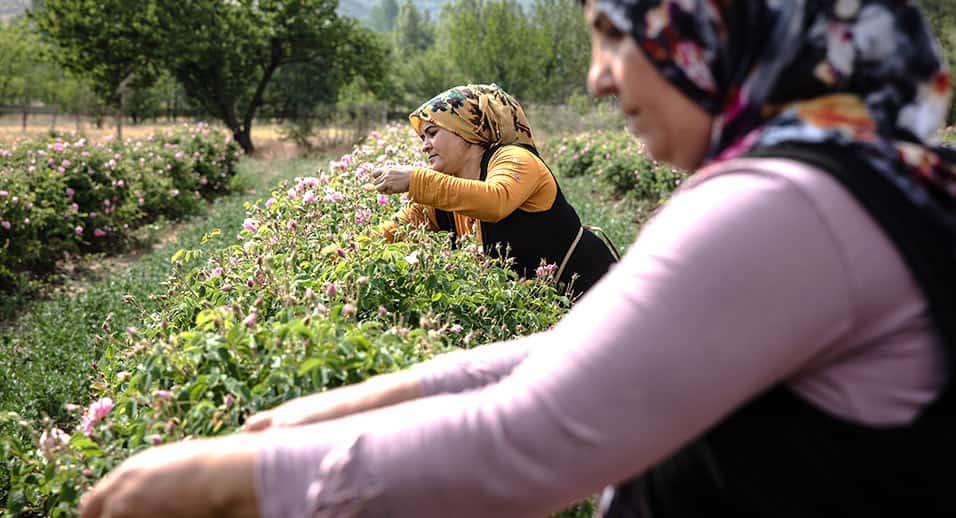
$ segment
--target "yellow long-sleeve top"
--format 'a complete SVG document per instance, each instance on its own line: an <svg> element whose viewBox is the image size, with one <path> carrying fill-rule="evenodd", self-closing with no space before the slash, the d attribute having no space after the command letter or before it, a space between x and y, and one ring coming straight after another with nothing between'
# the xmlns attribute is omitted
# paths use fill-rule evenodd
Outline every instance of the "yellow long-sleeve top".
<svg viewBox="0 0 956 518"><path fill-rule="evenodd" d="M393 232L398 224L407 223L426 225L429 230L439 230L435 212L436 208L453 213L457 232L462 235L475 232L480 243L481 239L480 225L475 225L476 221L497 222L519 209L529 212L540 212L550 209L557 197L557 185L549 170L541 160L529 151L519 146L504 146L495 152L489 161L485 181L463 179L425 168L419 168L411 171L409 193L413 203L395 217L397 221L388 223L381 228L389 241L394 239Z"/></svg>

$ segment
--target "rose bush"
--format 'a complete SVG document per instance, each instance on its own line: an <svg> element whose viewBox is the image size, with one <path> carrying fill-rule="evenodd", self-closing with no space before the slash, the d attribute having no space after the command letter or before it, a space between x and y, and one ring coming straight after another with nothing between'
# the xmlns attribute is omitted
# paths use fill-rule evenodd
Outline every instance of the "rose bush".
<svg viewBox="0 0 956 518"><path fill-rule="evenodd" d="M91 142L83 138L54 137L21 141L0 149L0 287L11 289L16 287L24 276L46 272L66 253L112 251L122 247L136 228L160 218L177 219L198 212L203 201L228 191L240 148L224 133L212 130L203 123L177 131L136 140Z"/></svg>
<svg viewBox="0 0 956 518"><path fill-rule="evenodd" d="M548 148L554 150L552 162L556 170L567 177L590 176L617 196L634 196L638 198L656 201L666 198L680 182L684 174L669 166L659 163L646 154L642 145L625 131L608 131L589 132L563 138Z"/></svg>
<svg viewBox="0 0 956 518"><path fill-rule="evenodd" d="M403 206L403 197L379 195L366 187L372 167L390 162L412 163L420 158L414 135L406 128L389 127L312 177L304 177L273 192L271 197L248 206L246 220L234 243L200 258L202 267L174 269L159 311L148 316L146 327L127 329L124 339L108 339L94 375L93 392L85 405L69 405L73 418L67 422L28 422L11 413L2 417L17 430L3 439L9 477L6 513L56 516L74 514L79 496L118 462L140 450L166 442L234 431L248 415L301 395L363 380L373 375L403 368L441 352L547 329L567 309L568 299L554 289L547 274L535 279L520 279L500 261L483 254L477 243L465 240L453 249L446 234L405 227L402 242L388 243L375 229ZM201 252L182 249L171 258L174 264L192 264Z"/></svg>

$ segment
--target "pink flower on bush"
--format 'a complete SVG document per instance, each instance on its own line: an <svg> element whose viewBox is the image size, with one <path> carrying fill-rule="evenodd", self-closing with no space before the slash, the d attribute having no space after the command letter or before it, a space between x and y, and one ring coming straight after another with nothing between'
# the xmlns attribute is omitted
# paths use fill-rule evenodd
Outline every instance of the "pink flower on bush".
<svg viewBox="0 0 956 518"><path fill-rule="evenodd" d="M9 192L5 190L0 190L0 197L7 197L9 196Z"/></svg>
<svg viewBox="0 0 956 518"><path fill-rule="evenodd" d="M334 297L336 295L337 291L335 285L332 283L327 283L325 287L326 295L330 297Z"/></svg>
<svg viewBox="0 0 956 518"><path fill-rule="evenodd" d="M247 327L250 328L255 326L257 321L257 312L253 311L243 320L243 324Z"/></svg>
<svg viewBox="0 0 956 518"><path fill-rule="evenodd" d="M381 304L378 308L378 313L379 315L384 317L385 316L388 314L388 310L383 306Z"/></svg>
<svg viewBox="0 0 956 518"><path fill-rule="evenodd" d="M224 270L220 267L216 267L211 270L209 274L209 278L215 278L221 276Z"/></svg>
<svg viewBox="0 0 956 518"><path fill-rule="evenodd" d="M276 201L275 198L270 197L270 198L266 200L265 205L266 208L270 208L275 202Z"/></svg>
<svg viewBox="0 0 956 518"><path fill-rule="evenodd" d="M98 400L90 405L82 420L80 427L86 436L91 436L93 433L93 427L107 417L110 412L114 407L114 403L111 398L106 397Z"/></svg>
<svg viewBox="0 0 956 518"><path fill-rule="evenodd" d="M343 307L341 311L342 316L347 318L351 317L355 315L357 311L357 309L355 305L351 303L346 303Z"/></svg>
<svg viewBox="0 0 956 518"><path fill-rule="evenodd" d="M387 195L383 194L379 194L377 197L377 203L381 206L387 205L389 201L389 197Z"/></svg>
<svg viewBox="0 0 956 518"><path fill-rule="evenodd" d="M153 446L157 446L162 444L163 442L162 436L158 434L154 434L150 436L150 442Z"/></svg>
<svg viewBox="0 0 956 518"><path fill-rule="evenodd" d="M41 454L49 460L55 452L69 443L69 435L58 428L55 427L48 431L45 431L41 434L38 445Z"/></svg>
<svg viewBox="0 0 956 518"><path fill-rule="evenodd" d="M220 289L222 292L227 293L231 291L232 289L232 285L230 284L223 284Z"/></svg>
<svg viewBox="0 0 956 518"><path fill-rule="evenodd" d="M98 238L102 238L106 236L107 234L105 231L99 228L95 228L93 233L94 237Z"/></svg>
<svg viewBox="0 0 956 518"><path fill-rule="evenodd" d="M463 327L459 324L456 323L451 326L450 325L449 331L453 333L460 333L463 329Z"/></svg>
<svg viewBox="0 0 956 518"><path fill-rule="evenodd" d="M330 190L326 192L325 201L334 202L338 202L344 199L344 194L334 190Z"/></svg>
<svg viewBox="0 0 956 518"><path fill-rule="evenodd" d="M167 390L156 390L153 395L156 400L161 401L166 401L172 398L173 395L171 391Z"/></svg>
<svg viewBox="0 0 956 518"><path fill-rule="evenodd" d="M66 196L71 199L72 199L75 194L75 190L69 187L67 187L65 193L66 191Z"/></svg>
<svg viewBox="0 0 956 518"><path fill-rule="evenodd" d="M247 218L243 223L243 228L249 232L256 233L258 229L258 223L256 220Z"/></svg>
<svg viewBox="0 0 956 518"><path fill-rule="evenodd" d="M3 220L5 221L0 222L0 227L1 227L5 230L10 230L11 226L11 224L9 221Z"/></svg>
<svg viewBox="0 0 956 518"><path fill-rule="evenodd" d="M557 265L553 263L545 265L536 268L535 273L537 278L545 278L551 276L557 269Z"/></svg>
<svg viewBox="0 0 956 518"><path fill-rule="evenodd" d="M82 236L84 232L84 228L81 226L76 226L74 230L74 233L78 236Z"/></svg>
<svg viewBox="0 0 956 518"><path fill-rule="evenodd" d="M305 192L302 199L304 203L308 204L312 204L316 201L316 197L313 191L309 191Z"/></svg>

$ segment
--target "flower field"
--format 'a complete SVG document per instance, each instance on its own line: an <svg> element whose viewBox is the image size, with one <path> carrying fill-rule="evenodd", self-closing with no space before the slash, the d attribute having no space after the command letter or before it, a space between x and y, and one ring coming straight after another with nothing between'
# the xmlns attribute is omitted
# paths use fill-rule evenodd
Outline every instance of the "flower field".
<svg viewBox="0 0 956 518"><path fill-rule="evenodd" d="M64 254L111 251L123 248L135 229L160 218L174 220L196 213L206 200L229 191L235 163L240 155L239 148L223 133L200 124L139 139L87 141L83 138L54 137L20 140L0 147L0 291L15 289L31 277L49 271Z"/></svg>
<svg viewBox="0 0 956 518"><path fill-rule="evenodd" d="M165 442L233 431L249 414L297 396L353 382L410 365L440 352L534 332L554 324L569 302L550 285L547 279L520 280L501 263L482 254L477 243L464 243L453 251L446 236L409 228L403 242L387 243L374 229L401 208L402 198L381 196L365 187L372 167L390 161L412 163L419 157L410 131L392 127L370 137L365 144L321 170L274 191L271 197L248 206L243 227L228 246L209 252L185 249L171 256L172 263L201 265L173 269L158 310L148 315L144 327L127 329L120 339L104 337L103 354L96 367L89 400L65 402L68 418L59 421L25 420L15 414L4 414L9 432L3 438L4 456L7 460L6 505L8 514L67 516L73 514L80 494L121 460L142 449ZM210 240L220 231L210 230Z"/></svg>

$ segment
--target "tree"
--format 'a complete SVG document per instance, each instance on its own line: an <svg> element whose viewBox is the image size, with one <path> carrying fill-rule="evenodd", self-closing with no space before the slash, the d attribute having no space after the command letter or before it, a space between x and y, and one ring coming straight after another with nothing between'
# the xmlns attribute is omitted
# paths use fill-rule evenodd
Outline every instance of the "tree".
<svg viewBox="0 0 956 518"><path fill-rule="evenodd" d="M540 65L538 89L532 95L538 100L556 103L563 103L573 95L584 95L586 90L586 79L590 56L590 37L579 2L575 0L535 0L531 17L532 25L537 28L543 45L549 50L543 54L545 59Z"/></svg>
<svg viewBox="0 0 956 518"><path fill-rule="evenodd" d="M399 6L397 0L382 0L373 6L369 12L369 26L374 29L383 32L387 32L392 31L395 25L397 17L399 13Z"/></svg>
<svg viewBox="0 0 956 518"><path fill-rule="evenodd" d="M540 33L525 16L520 5L515 0L459 0L444 5L439 25L439 47L445 50L448 58L458 70L454 78L457 82L497 83L522 101L533 99L541 79L541 63L545 62L548 49L540 37Z"/></svg>
<svg viewBox="0 0 956 518"><path fill-rule="evenodd" d="M160 2L159 15L164 31L164 63L183 86L188 96L196 101L204 110L224 122L247 153L253 152L251 129L257 112L264 102L269 84L281 67L293 64L310 64L317 77L327 74L333 79L344 82L359 73L374 74L383 67L385 52L367 30L362 29L354 20L336 16L336 0L245 0L237 1L198 0L189 2Z"/></svg>
<svg viewBox="0 0 956 518"><path fill-rule="evenodd" d="M21 19L10 25L0 25L0 70L4 71L0 76L0 104L20 105L22 112L22 123L25 131L30 105L36 101L50 102L55 93L57 79L63 72L53 64L45 59L47 53L43 43L26 20Z"/></svg>
<svg viewBox="0 0 956 518"><path fill-rule="evenodd" d="M394 33L394 45L398 58L404 60L421 53L430 47L434 41L434 30L429 20L417 8L411 0L405 0L400 9L395 22Z"/></svg>
<svg viewBox="0 0 956 518"><path fill-rule="evenodd" d="M310 64L317 78L325 75L346 82L359 73L375 74L384 67L385 51L376 40L353 20L337 17L335 0L184 0L173 2L158 0L49 0L34 14L40 26L60 48L62 62L82 74L85 68L99 94L119 106L123 98L109 93L149 86L162 71L166 71L182 85L187 96L211 116L223 121L246 152L255 151L250 135L253 122L266 97L268 86L280 68L293 64Z"/></svg>
<svg viewBox="0 0 956 518"><path fill-rule="evenodd" d="M30 12L31 18L54 46L51 56L61 66L87 79L93 90L102 101L117 111L117 131L122 134L122 110L126 93L136 88L146 87L152 84L159 72L158 52L162 43L155 2L140 2L129 0L44 0L38 9Z"/></svg>

